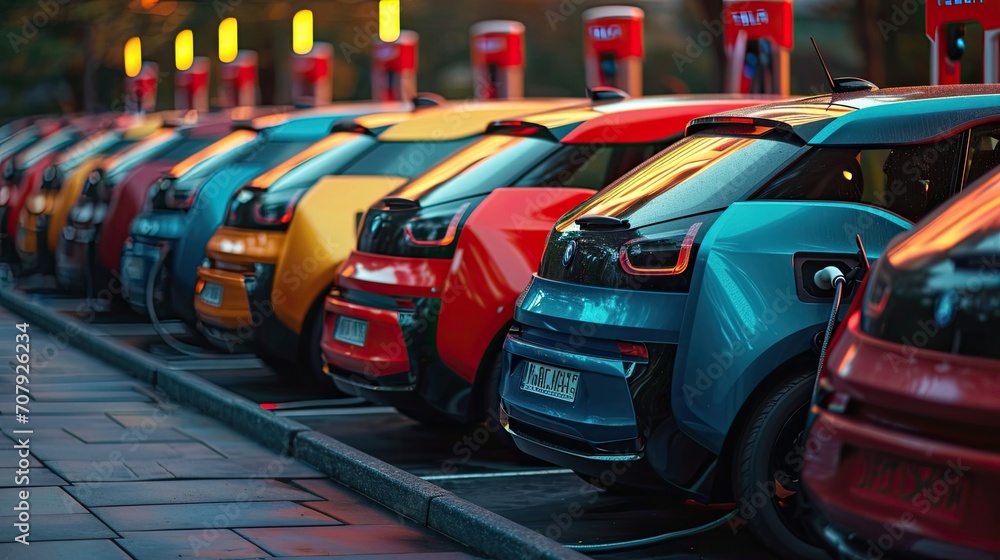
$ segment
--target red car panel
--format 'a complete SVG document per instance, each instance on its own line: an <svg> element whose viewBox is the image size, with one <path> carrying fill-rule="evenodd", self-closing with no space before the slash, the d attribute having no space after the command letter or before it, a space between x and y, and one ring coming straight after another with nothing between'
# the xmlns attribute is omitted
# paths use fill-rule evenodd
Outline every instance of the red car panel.
<svg viewBox="0 0 1000 560"><path fill-rule="evenodd" d="M465 223L442 296L443 303L437 327L450 335L437 337L438 351L445 364L470 383L474 382L480 363L498 332L514 317L511 304L529 282L540 261L546 238L554 222L569 210L593 194L593 190L564 188L537 188L520 187L495 190L475 209ZM472 317L481 325L473 330L467 327Z"/></svg>
<svg viewBox="0 0 1000 560"><path fill-rule="evenodd" d="M171 169L172 161L155 161L140 165L125 176L121 183L112 192L108 215L98 239L98 258L102 267L109 271L118 272L122 248L128 236L130 224L142 209L151 186L160 177Z"/></svg>

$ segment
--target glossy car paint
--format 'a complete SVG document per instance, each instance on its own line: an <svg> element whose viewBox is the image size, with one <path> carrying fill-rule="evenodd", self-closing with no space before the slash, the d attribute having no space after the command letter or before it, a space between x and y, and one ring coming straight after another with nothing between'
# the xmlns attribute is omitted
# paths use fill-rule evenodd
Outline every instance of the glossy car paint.
<svg viewBox="0 0 1000 560"><path fill-rule="evenodd" d="M123 240L131 219L128 213L135 206L114 204L124 190L128 192L125 200L144 197L156 175L146 169L139 173L134 172L145 163L157 162L162 166L186 164L189 168L209 158L213 153L200 150L196 146L213 143L228 133L232 126L227 114L201 118L204 124L164 128L147 139L115 157L107 158L98 169L100 183L110 190L107 200L100 200L96 194L88 194L86 189L77 199L76 206L92 205L103 210L96 210L82 222L75 221L71 212L56 250L56 274L62 288L76 291L107 282L114 278L120 257L121 245L104 249L113 257L102 261L99 257L100 249L99 244L106 226L111 225L110 240ZM98 211L103 212L103 217L97 218Z"/></svg>
<svg viewBox="0 0 1000 560"><path fill-rule="evenodd" d="M995 297L1000 286L996 263L999 254L995 240L1000 226L1000 173L993 173L943 209L922 221L912 233L898 237L869 275L861 298L856 299L834 338L820 380L821 396L809 436L803 482L820 517L819 530L831 547L847 558L885 557L1000 558L1000 539L995 531L1000 519L993 490L1000 485L1000 452L992 443L1000 424L1000 385L996 381L1000 365L990 326L996 323ZM907 461L929 472L926 487L901 487L890 502L857 490L861 453L873 453L891 462ZM892 326L892 337L865 325L865 316ZM891 546L885 547L887 527L893 530ZM934 515L938 507L951 511L951 516ZM918 305L912 304L913 288L919 289Z"/></svg>
<svg viewBox="0 0 1000 560"><path fill-rule="evenodd" d="M586 285L535 276L519 301L514 320L524 330L507 336L500 395L510 428L521 450L596 477L614 461L634 461L620 481L647 488L674 488L702 500L723 499L730 467L724 463L741 416L761 389L799 361L816 363L812 343L828 317L830 303L801 301L796 288L792 256L809 251L847 259L855 254L854 234L861 233L870 255L878 255L894 235L908 228L910 223L874 206L835 202L735 200L720 211L706 213L683 222L705 221L700 245L691 264L692 278L689 289L665 292ZM955 134L996 114L988 105L997 93L993 88L883 90L877 94L849 94L832 104L829 96L732 113L732 117L764 116L774 119L798 119L797 132L809 143L842 146L890 142L907 143L943 137L942 129ZM577 400L570 405L520 390L521 375L529 360L583 372ZM632 212L633 229L620 234L614 248L657 227L657 206ZM545 256L555 271L568 240L556 226ZM576 253L583 267L611 248L580 239ZM640 342L648 347L648 358L627 357L617 347L617 341ZM577 209L560 220L569 232L580 230L573 222L584 210ZM938 121L913 120L913 109ZM628 208L629 201L610 199L607 204ZM751 183L739 199L751 196L758 189ZM761 186L770 177L746 176ZM960 97L968 92L991 97ZM622 274L615 257L613 273ZM945 103L937 97L956 96Z"/></svg>
<svg viewBox="0 0 1000 560"><path fill-rule="evenodd" d="M70 181L76 170L86 165L88 160L92 158L108 156L147 136L160 127L161 123L159 119L146 116L129 118L119 117L114 128L93 134L57 155L38 180L29 185L28 197L40 196L45 200L40 212L23 208L20 213L16 241L18 253L22 263L35 263L38 272L51 273L54 268L54 246L50 247L48 240L49 227L54 213L60 206L61 192L66 183ZM60 232L64 223L60 220L57 226Z"/></svg>
<svg viewBox="0 0 1000 560"><path fill-rule="evenodd" d="M374 401L446 414L459 423L481 418L482 391L491 390L476 381L481 372L491 367L499 354L502 337L513 317L514 303L536 269L550 228L560 216L593 194L591 189L558 187L495 188L483 197L465 199L474 207L459 227L453 258L411 258L354 251L338 279L338 286L352 294L349 299L335 293L327 299L327 331L323 338L324 355L339 386ZM705 114L764 102L760 100L705 96L701 98L679 96L667 98L647 98L521 117L523 121L560 131L562 146L663 144L668 137L679 136L690 119ZM364 347L336 340L332 335L339 315L367 321L369 330ZM411 300L415 310L372 307L359 303L364 293ZM419 189L408 185L393 195L411 199ZM523 173L545 161L520 162ZM427 183L437 185L450 177L440 173ZM399 224L381 224L384 237L386 229L403 227ZM468 164L459 166L452 173L463 171Z"/></svg>
<svg viewBox="0 0 1000 560"><path fill-rule="evenodd" d="M325 177L307 192L300 201L288 232L265 232L224 226L212 237L207 250L209 258L247 265L263 271L254 279L265 286L270 285L261 298L248 298L244 274L203 267L198 270L199 279L223 285L224 300L220 306L208 306L199 297L194 301L198 319L208 327L221 330L218 341L227 347L257 341L279 356L292 360L297 352L297 339L316 298L311 296L325 293L332 280L330 271L336 270L353 246L355 214L400 184L405 179L390 177ZM268 324L275 337L256 337L256 326L272 313L278 324ZM291 240L308 238L316 241L312 243L296 243ZM285 341L284 347L275 344L274 338Z"/></svg>
<svg viewBox="0 0 1000 560"><path fill-rule="evenodd" d="M322 313L322 301L336 277L337 270L354 247L358 215L405 182L405 178L387 175L363 176L352 175L350 167L343 174L325 179L307 192L297 205L282 246L282 252L268 257L274 268L260 261L263 283L258 277L257 284L269 285L269 290L249 304L254 309L243 308L241 341L256 340L269 346L266 352L292 362L300 352L299 339L311 313ZM379 142L440 142L477 137L490 122L532 112L549 107L555 108L581 104L582 100L536 100L460 103L420 110L412 118L390 127L378 136ZM198 300L198 319L210 327L222 326L220 315L233 313L203 304ZM199 269L199 278L208 281L209 273L217 280L230 276L223 293L242 285L242 275L215 270ZM267 315L272 307L276 321L266 329L270 336L256 336L253 313ZM224 262L245 261L240 255L218 256ZM233 332L220 332L219 337L233 341Z"/></svg>
<svg viewBox="0 0 1000 560"><path fill-rule="evenodd" d="M125 299L134 310L143 314L148 314L146 290L152 272L161 258L170 258L161 265L168 270L157 288L164 298L178 292L187 296L176 306L166 306L160 313L175 313L188 322L194 323L193 298L197 267L204 258L204 247L211 235L221 224L232 194L247 180L266 170L255 164L245 165L247 161L236 161L217 171L196 190L191 207L187 209L153 210L142 213L133 220L131 240L123 249L122 258L136 264L130 266L136 273L125 278L126 290ZM258 131L302 131L296 138L304 142L315 142L328 135L333 122L367 114L404 110L410 106L403 104L363 103L338 103L324 107L258 117L250 123L249 128ZM183 237L184 252L174 251L175 245ZM181 284L174 288L174 280Z"/></svg>

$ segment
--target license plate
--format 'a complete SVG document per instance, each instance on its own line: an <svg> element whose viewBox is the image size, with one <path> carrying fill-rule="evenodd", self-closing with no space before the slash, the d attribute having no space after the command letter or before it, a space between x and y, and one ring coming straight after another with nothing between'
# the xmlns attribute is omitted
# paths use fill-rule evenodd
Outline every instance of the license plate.
<svg viewBox="0 0 1000 560"><path fill-rule="evenodd" d="M850 492L860 497L904 510L936 517L943 520L955 522L960 521L964 508L970 476L964 470L947 467L926 465L862 449L858 455Z"/></svg>
<svg viewBox="0 0 1000 560"><path fill-rule="evenodd" d="M200 295L202 301L213 306L221 306L223 291L223 286L216 284L206 283L203 288Z"/></svg>
<svg viewBox="0 0 1000 560"><path fill-rule="evenodd" d="M367 331L367 321L355 319L350 317L340 316L337 320L333 339L350 344L363 347L365 343Z"/></svg>
<svg viewBox="0 0 1000 560"><path fill-rule="evenodd" d="M530 392L570 402L574 402L580 376L579 372L559 368L529 361L522 378L521 389Z"/></svg>

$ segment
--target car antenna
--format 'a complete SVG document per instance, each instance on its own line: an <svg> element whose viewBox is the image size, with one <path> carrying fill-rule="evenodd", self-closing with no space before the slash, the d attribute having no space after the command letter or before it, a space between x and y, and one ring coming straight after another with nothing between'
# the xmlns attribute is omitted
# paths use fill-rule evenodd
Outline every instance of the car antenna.
<svg viewBox="0 0 1000 560"><path fill-rule="evenodd" d="M809 37L813 45L821 65L831 89L831 92L837 92L837 86L831 74L820 49L814 37Z"/></svg>
<svg viewBox="0 0 1000 560"><path fill-rule="evenodd" d="M874 83L860 78L850 77L833 78L817 43L813 37L809 37L812 43L829 84L833 94L863 91L875 91L879 89Z"/></svg>

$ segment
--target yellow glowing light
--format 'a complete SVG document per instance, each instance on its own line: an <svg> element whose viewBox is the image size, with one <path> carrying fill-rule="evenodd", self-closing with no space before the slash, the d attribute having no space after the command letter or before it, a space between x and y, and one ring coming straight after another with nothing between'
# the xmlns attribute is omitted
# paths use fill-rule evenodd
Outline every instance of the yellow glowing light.
<svg viewBox="0 0 1000 560"><path fill-rule="evenodd" d="M219 25L219 60L224 63L229 63L233 61L237 58L238 50L237 21L235 17L230 17L221 21Z"/></svg>
<svg viewBox="0 0 1000 560"><path fill-rule="evenodd" d="M138 76L141 70L142 64L141 41L139 37L131 37L125 44L124 52L125 70L128 77L134 77Z"/></svg>
<svg viewBox="0 0 1000 560"><path fill-rule="evenodd" d="M159 0L141 0L141 7L144 9L152 9L158 4Z"/></svg>
<svg viewBox="0 0 1000 560"><path fill-rule="evenodd" d="M400 4L399 0L380 0L379 5L379 38L384 42L394 42L400 37Z"/></svg>
<svg viewBox="0 0 1000 560"><path fill-rule="evenodd" d="M303 55L307 54L313 49L313 12L310 10L301 10L296 13L293 18L293 50L296 54Z"/></svg>
<svg viewBox="0 0 1000 560"><path fill-rule="evenodd" d="M175 39L175 62L177 70L184 71L188 69L192 66L194 57L193 40L193 31L186 29L179 32Z"/></svg>
<svg viewBox="0 0 1000 560"><path fill-rule="evenodd" d="M853 173L847 170L843 170L842 174L845 179L849 181L853 179Z"/></svg>

